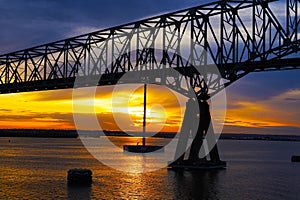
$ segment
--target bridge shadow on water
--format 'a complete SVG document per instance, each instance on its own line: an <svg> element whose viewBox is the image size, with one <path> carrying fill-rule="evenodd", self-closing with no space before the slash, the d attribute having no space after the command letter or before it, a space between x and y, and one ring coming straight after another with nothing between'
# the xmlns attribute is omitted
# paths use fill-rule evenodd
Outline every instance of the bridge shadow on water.
<svg viewBox="0 0 300 200"><path fill-rule="evenodd" d="M107 188L108 185L96 182L91 185L68 185L67 192L67 199L93 199L96 197L106 199L106 198L115 199L123 198L146 199L158 198L165 199L195 199L199 200L222 199L223 195L219 189L219 178L227 172L223 170L197 171L187 171L179 170L181 171L168 170L165 177L160 180L157 180L154 174L150 175L155 181L151 183L150 178L143 174L136 176L147 179L148 184L143 184L142 182L136 185L134 179L129 185L125 183L120 185L116 190L115 185L110 185L111 187ZM124 177L118 177L113 176L111 182L120 184L121 180L125 181ZM135 175L123 174L128 178L132 179Z"/></svg>
<svg viewBox="0 0 300 200"><path fill-rule="evenodd" d="M173 191L174 195L173 199L195 199L199 200L210 199L220 199L221 195L222 195L218 189L219 179L221 174L225 173L225 170L212 170L208 171L168 171L169 180L173 181L172 186L173 184Z"/></svg>

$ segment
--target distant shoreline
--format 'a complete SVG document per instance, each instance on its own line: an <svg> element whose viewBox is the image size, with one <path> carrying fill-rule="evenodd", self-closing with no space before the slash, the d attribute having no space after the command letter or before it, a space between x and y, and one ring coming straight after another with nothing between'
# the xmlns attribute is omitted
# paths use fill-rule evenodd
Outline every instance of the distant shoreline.
<svg viewBox="0 0 300 200"><path fill-rule="evenodd" d="M76 130L47 130L29 129L0 129L0 137L31 137L50 138L77 138L78 136L78 134Z"/></svg>
<svg viewBox="0 0 300 200"><path fill-rule="evenodd" d="M291 141L300 142L300 134L299 136L295 135L277 135L259 134L233 134L225 133L220 136L221 141L222 140L255 140L274 141Z"/></svg>
<svg viewBox="0 0 300 200"><path fill-rule="evenodd" d="M79 136L77 130L49 130L27 129L0 129L0 137L25 137L48 138L78 138ZM245 134L227 133L223 133L219 139L222 140L253 140L276 141L293 141L300 142L300 135L280 135L258 134ZM124 137L139 134L137 133L127 133L119 131L104 131L105 136L118 136ZM175 133L170 132L161 132L156 134L152 137L163 138L174 138ZM97 131L82 131L88 137L100 137L100 133Z"/></svg>

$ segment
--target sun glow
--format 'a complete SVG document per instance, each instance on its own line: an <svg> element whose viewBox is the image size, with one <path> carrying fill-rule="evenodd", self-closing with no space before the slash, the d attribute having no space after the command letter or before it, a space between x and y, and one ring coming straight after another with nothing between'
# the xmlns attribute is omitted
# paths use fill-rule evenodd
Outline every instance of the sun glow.
<svg viewBox="0 0 300 200"><path fill-rule="evenodd" d="M129 131L141 131L143 126L144 110L144 96L143 85L136 86L136 85L132 87L138 88L132 92L128 92L128 90L121 87L120 89L116 90L112 97L111 104L107 104L106 108L107 110L111 109L111 114L113 119L109 120L108 113L104 114L103 109L103 104L96 103L96 107L97 113L101 113L98 116L100 124L103 129L106 129L107 125L116 124L118 125L117 129ZM161 86L153 85L148 85L147 95L146 114L146 129L153 132L166 131L178 131L181 124L182 113L183 113L181 104L178 100L179 98L169 89ZM177 123L173 122L177 120Z"/></svg>
<svg viewBox="0 0 300 200"><path fill-rule="evenodd" d="M5 129L75 129L73 117L73 110L72 89L49 91L11 94L0 94L0 128ZM77 112L85 116L92 114L96 115L102 130L142 131L143 121L143 87L141 84L134 92L128 92L131 85L126 85L114 92L114 87L110 86L102 87L97 88L94 98L87 98L86 94L91 92L91 88L83 88L79 89L79 98L76 102L79 108ZM233 101L229 103L225 125L228 127L244 127L255 128L259 127L263 128L272 127L300 127L298 120L299 110L294 108L298 106L299 91L289 91L281 95L272 98L268 100L252 102L248 101ZM182 122L186 99L180 96L176 96L170 89L161 86L153 85L148 85L147 98L146 120L147 124L146 130L150 132L165 131L174 132L179 130ZM98 128L96 127L87 126L86 129L93 130ZM217 113L213 113L215 117Z"/></svg>
<svg viewBox="0 0 300 200"><path fill-rule="evenodd" d="M10 94L2 94L0 97L1 108L0 109L0 128L19 129L25 128L34 129L75 129L73 118L73 101L71 88L64 90L60 90L37 92ZM92 91L90 88L83 88L78 90L80 95L75 103L78 108L76 111L84 116L91 114L96 115L102 128L100 129L110 130L141 131L143 120L143 87L140 87L132 93L128 92L129 85L113 93L113 87L110 86L97 88L94 98L87 98L86 94ZM174 93L167 88L150 84L147 96L147 109L146 118L148 131L176 131L180 128L182 115L184 108L184 104L181 105ZM95 127L88 127L87 125L86 129L95 129ZM121 123L122 129L119 128Z"/></svg>

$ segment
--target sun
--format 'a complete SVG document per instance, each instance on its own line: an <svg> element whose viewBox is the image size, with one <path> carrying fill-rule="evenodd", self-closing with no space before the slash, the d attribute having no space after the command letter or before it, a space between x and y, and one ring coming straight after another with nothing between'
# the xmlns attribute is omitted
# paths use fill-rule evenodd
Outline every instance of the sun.
<svg viewBox="0 0 300 200"><path fill-rule="evenodd" d="M150 124L161 124L165 123L167 119L166 118L167 116L166 111L163 106L163 102L155 102L151 101L153 94L152 95L148 95L146 94L147 103L146 104L146 113L144 113L144 94L143 87L139 87L129 98L128 103L128 114L134 123L134 126L139 127L143 127L144 118L144 114L146 114L146 126L150 126ZM149 90L148 88L148 93L152 94L152 90L151 86Z"/></svg>
<svg viewBox="0 0 300 200"><path fill-rule="evenodd" d="M113 126L117 125L119 130L126 131L143 131L144 113L144 84L134 85L135 86L126 85L116 86L120 89L114 90L112 97L111 103L109 106L105 106L99 102L97 105L97 113L101 113L102 107L105 111L111 105L111 114L110 121L108 121L108 114L99 114L104 117L99 117L99 122L107 129L117 130ZM182 118L182 109L181 105L178 101L178 99L170 89L163 86L149 84L147 85L146 102L146 130L151 132L170 131L176 130L180 127ZM130 87L134 88L133 90L127 89Z"/></svg>

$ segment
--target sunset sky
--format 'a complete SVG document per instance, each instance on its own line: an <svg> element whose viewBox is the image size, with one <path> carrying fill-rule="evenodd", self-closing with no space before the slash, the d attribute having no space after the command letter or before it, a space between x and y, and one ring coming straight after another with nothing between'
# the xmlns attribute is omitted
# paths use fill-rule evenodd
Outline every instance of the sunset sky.
<svg viewBox="0 0 300 200"><path fill-rule="evenodd" d="M56 0L47 1L43 0L1 0L0 5L0 54L66 38L139 19L200 4L206 1L192 0L168 0L162 1L154 0L88 0L84 1ZM300 79L300 71L289 71L257 73L248 75L235 83L226 90L227 96L227 114L225 123L224 132L231 133L300 134ZM32 128L55 129L74 129L72 109L72 89L62 90L0 95L0 128ZM127 130L141 130L142 108L142 87L134 93L130 93L122 87L116 94L121 102L112 108L112 86L98 88L95 103L95 109L103 129L118 129L113 119L112 109L122 118ZM167 89L149 85L148 120L154 122L149 129L154 131L164 123L166 123L162 131L177 131L180 125L182 111L178 105L180 104L172 92ZM281 6L280 2L275 4L274 8L280 10ZM128 112L133 120L127 124L128 118ZM83 96L89 89L82 89ZM82 103L89 101L82 97ZM129 99L129 107L126 109Z"/></svg>

